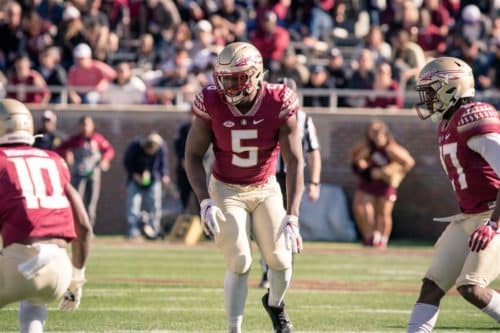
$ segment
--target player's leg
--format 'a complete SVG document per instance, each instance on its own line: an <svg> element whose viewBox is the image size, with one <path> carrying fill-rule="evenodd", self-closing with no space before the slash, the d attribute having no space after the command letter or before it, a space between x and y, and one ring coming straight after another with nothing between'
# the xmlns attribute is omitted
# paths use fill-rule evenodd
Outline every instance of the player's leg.
<svg viewBox="0 0 500 333"><path fill-rule="evenodd" d="M20 333L42 333L46 317L46 304L36 305L31 303L27 301L21 301L19 307L19 313Z"/></svg>
<svg viewBox="0 0 500 333"><path fill-rule="evenodd" d="M90 221L93 227L96 221L96 213L98 201L100 196L101 186L101 172L99 168L96 169L91 176L90 176L88 180L86 192L88 193L87 209Z"/></svg>
<svg viewBox="0 0 500 333"><path fill-rule="evenodd" d="M219 224L220 232L215 240L216 245L223 250L226 266L226 272L224 282L225 305L228 323L228 329L230 333L240 333L243 319L244 308L248 292L247 282L252 259L251 254L250 231L250 218L245 205L237 196L237 188L218 181L212 177L209 188L211 198L215 203L224 213L226 221Z"/></svg>
<svg viewBox="0 0 500 333"><path fill-rule="evenodd" d="M495 237L488 245L485 249L478 252L469 252L460 275L457 280L457 289L462 296L469 302L484 312L498 322L500 322L500 295L494 290L487 286L496 279L500 273L500 257L498 254L500 250L500 237ZM472 217L465 222L469 226L467 230L470 234L489 216L489 212L485 217L483 214Z"/></svg>
<svg viewBox="0 0 500 333"><path fill-rule="evenodd" d="M269 293L263 297L263 305L270 316L275 330L279 332L291 332L292 325L284 309L284 298L290 284L292 275L292 255L291 251L286 249L285 242L281 228L282 220L286 213L282 205L281 193L277 182L271 182L263 188L265 199L253 210L253 229L256 240L262 254L269 268L268 273L268 277L270 284Z"/></svg>
<svg viewBox="0 0 500 333"><path fill-rule="evenodd" d="M431 332L437 321L439 310L439 305L442 298L446 293L455 283L456 279L459 275L468 253L466 246L468 237L462 226L458 223L450 223L436 243L435 246L435 253L431 264L424 277L419 296L414 306L408 323L407 332L412 333L422 333Z"/></svg>
<svg viewBox="0 0 500 333"><path fill-rule="evenodd" d="M354 195L353 206L353 210L357 226L363 240L363 245L373 245L373 236L375 224L375 212L374 208L375 198L371 195L359 190L357 190Z"/></svg>
<svg viewBox="0 0 500 333"><path fill-rule="evenodd" d="M392 213L394 206L394 201L390 200L384 196L380 196L375 198L375 232L379 232L379 236L376 243L374 238L374 245L381 248L386 248L390 235L392 231Z"/></svg>
<svg viewBox="0 0 500 333"><path fill-rule="evenodd" d="M137 184L133 181L129 181L127 185L126 201L126 205L125 209L126 211L127 227L127 237L132 238L140 235L139 227L139 219L141 212L142 198L142 194L140 189Z"/></svg>

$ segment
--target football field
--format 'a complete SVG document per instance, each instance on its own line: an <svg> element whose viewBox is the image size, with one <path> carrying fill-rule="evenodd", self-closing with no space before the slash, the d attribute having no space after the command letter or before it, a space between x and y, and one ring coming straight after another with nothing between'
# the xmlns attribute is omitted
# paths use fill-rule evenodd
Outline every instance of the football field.
<svg viewBox="0 0 500 333"><path fill-rule="evenodd" d="M45 332L226 332L225 327L223 288L224 267L222 255L212 243L206 242L194 247L172 244L165 241L130 244L120 238L99 237L94 240L94 246L87 270L87 280L80 309L73 313L58 312L56 303L50 304ZM324 243L306 243L304 253L296 257L293 281L286 298L288 311L297 332L404 332L407 320L418 293L421 278L432 256L431 245L411 245L396 243L385 251L364 248L356 244ZM443 301L436 332L469 332L500 331L500 325L465 302L454 290ZM243 332L272 332L271 324L260 302L264 290L257 287L260 278L259 255L255 249L253 266L249 280L250 284L243 325ZM10 305L0 310L0 332L14 332L18 330L17 305ZM500 288L498 280L493 286Z"/></svg>

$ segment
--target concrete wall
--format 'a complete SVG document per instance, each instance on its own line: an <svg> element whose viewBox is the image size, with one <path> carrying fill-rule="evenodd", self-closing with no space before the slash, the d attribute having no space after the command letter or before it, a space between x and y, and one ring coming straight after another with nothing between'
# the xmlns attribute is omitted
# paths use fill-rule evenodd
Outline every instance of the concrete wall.
<svg viewBox="0 0 500 333"><path fill-rule="evenodd" d="M322 174L322 182L339 185L345 189L347 195L350 201L357 181L347 161L348 152L354 143L363 137L367 123L374 118L382 119L388 123L397 141L406 146L416 160L416 166L402 183L394 212L394 238L434 239L445 226L432 222L432 217L450 215L457 212L457 207L453 193L446 177L441 168L437 152L436 125L429 121L420 121L412 110L397 112L357 111L341 110L337 113L314 112L309 110L318 129L322 150L323 169ZM188 119L189 114L185 112L176 112L155 108L136 110L127 110L114 108L84 109L72 106L71 110L53 108L59 117L58 128L69 134L75 133L78 118L85 114L92 116L96 123L96 129L107 137L116 149L116 157L111 166L111 170L103 175L103 185L97 213L97 220L95 229L97 234L123 234L125 229L124 207L125 203L125 174L122 164L123 154L129 139L155 129L167 140L170 152L171 169L173 173L175 160L172 143L179 125ZM42 110L33 109L36 125L38 125Z"/></svg>

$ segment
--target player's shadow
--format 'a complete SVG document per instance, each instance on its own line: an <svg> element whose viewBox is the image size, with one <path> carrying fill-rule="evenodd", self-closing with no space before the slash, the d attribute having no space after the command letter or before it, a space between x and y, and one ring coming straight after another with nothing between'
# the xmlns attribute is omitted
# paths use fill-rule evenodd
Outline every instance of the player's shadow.
<svg viewBox="0 0 500 333"><path fill-rule="evenodd" d="M492 326L488 327L470 327L464 326L440 325L435 327L435 329L440 330L446 330L461 331L465 332L480 331L492 331L498 329L498 327L493 324ZM406 324L405 326L397 325L388 325L385 327L393 329L402 329L402 331L406 331Z"/></svg>

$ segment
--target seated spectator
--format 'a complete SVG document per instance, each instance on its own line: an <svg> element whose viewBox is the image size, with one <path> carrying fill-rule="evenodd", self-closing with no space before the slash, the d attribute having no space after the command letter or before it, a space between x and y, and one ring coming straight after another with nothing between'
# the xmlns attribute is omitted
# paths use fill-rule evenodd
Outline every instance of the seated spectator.
<svg viewBox="0 0 500 333"><path fill-rule="evenodd" d="M106 62L109 54L109 49L110 45L109 41L110 33L108 27L103 25L96 18L89 20L85 20L84 27L84 35L86 42L91 48L93 51L93 55L94 59Z"/></svg>
<svg viewBox="0 0 500 333"><path fill-rule="evenodd" d="M489 70L491 67L491 60L487 53L486 53L481 49L482 41L473 40L469 41L467 40L462 44L462 48L460 58L464 60L471 67L474 74L475 82L475 88L480 91L490 88L492 84L492 82L488 75Z"/></svg>
<svg viewBox="0 0 500 333"><path fill-rule="evenodd" d="M417 37L417 43L423 48L424 54L428 57L435 57L439 56L445 52L446 48L446 41L445 37L441 33L439 27L432 24L430 12L424 9L420 13L419 31Z"/></svg>
<svg viewBox="0 0 500 333"><path fill-rule="evenodd" d="M193 40L191 31L189 27L185 22L182 22L175 27L173 35L164 35L162 39L159 44L158 48L160 55L161 61L164 62L171 61L174 57L178 48L183 48L187 50L191 50L193 46Z"/></svg>
<svg viewBox="0 0 500 333"><path fill-rule="evenodd" d="M33 146L41 149L52 150L57 149L66 138L66 135L61 132L57 129L57 117L55 113L50 110L44 110L42 117L42 126L36 131L35 140Z"/></svg>
<svg viewBox="0 0 500 333"><path fill-rule="evenodd" d="M348 84L349 79L351 74L348 67L345 65L344 58L341 52L338 48L332 48L329 53L327 68L329 75L330 79L329 86L333 88L340 89L346 89ZM346 102L346 98L343 96L339 96L338 99L337 105L342 107L347 106Z"/></svg>
<svg viewBox="0 0 500 333"><path fill-rule="evenodd" d="M303 87L309 80L309 71L306 66L299 62L298 58L293 48L289 47L285 52L283 57L280 62L280 66L278 70L270 73L270 82L277 82L279 78L286 77L292 79L296 82L297 87Z"/></svg>
<svg viewBox="0 0 500 333"><path fill-rule="evenodd" d="M64 5L61 1L55 0L41 0L36 8L39 15L45 20L49 21L57 27L61 23L64 9Z"/></svg>
<svg viewBox="0 0 500 333"><path fill-rule="evenodd" d="M335 0L320 0L318 1L314 1L314 5L312 7L310 15L309 32L309 38L314 41L320 40L329 41L331 37L332 30L334 26L332 16L332 12L335 4Z"/></svg>
<svg viewBox="0 0 500 333"><path fill-rule="evenodd" d="M60 62L60 52L58 48L54 47L49 47L41 52L39 56L39 66L37 70L42 76L49 87L62 87L66 86L67 80L67 74L63 67L59 64ZM50 103L61 103L61 93L58 91L51 91Z"/></svg>
<svg viewBox="0 0 500 333"><path fill-rule="evenodd" d="M16 1L9 1L5 6L5 17L2 24L0 22L0 69L4 70L10 67L14 62L19 52L24 52L24 37L21 24L22 12L21 6Z"/></svg>
<svg viewBox="0 0 500 333"><path fill-rule="evenodd" d="M154 75L154 70L158 64L159 58L157 53L154 47L154 40L152 34L145 34L140 36L139 41L139 45L137 53L137 57L135 60L136 65L134 69L134 74L146 81L149 81L151 76Z"/></svg>
<svg viewBox="0 0 500 333"><path fill-rule="evenodd" d="M246 41L246 32L247 28L246 24L247 20L247 15L244 9L235 3L235 0L222 0L221 3L220 9L210 16L209 19L215 29L218 30L226 31L225 42L242 41Z"/></svg>
<svg viewBox="0 0 500 333"><path fill-rule="evenodd" d="M279 62L282 58L286 49L288 48L290 39L288 31L284 28L277 25L277 17L275 13L270 11L263 15L262 19L258 22L258 26L251 36L251 43L259 50L262 55L264 63L264 67L269 67L270 70L277 70Z"/></svg>
<svg viewBox="0 0 500 333"><path fill-rule="evenodd" d="M188 82L188 78L192 65L192 61L186 48L178 47L175 52L173 59L169 60L160 67L163 72L163 76L157 84L158 86L175 87L180 87L184 85Z"/></svg>
<svg viewBox="0 0 500 333"><path fill-rule="evenodd" d="M206 20L202 20L196 23L195 30L195 37L193 47L190 51L190 56L193 60L193 69L196 73L203 72L207 71L216 58L216 54L214 54L213 36L212 34L213 30L210 22Z"/></svg>
<svg viewBox="0 0 500 333"><path fill-rule="evenodd" d="M147 33L152 34L155 38L155 40L160 40L162 33L168 32L171 36L175 29L181 22L181 17L175 2L171 0L145 0L142 5L139 18L140 24L140 30L141 34Z"/></svg>
<svg viewBox="0 0 500 333"><path fill-rule="evenodd" d="M377 65L385 61L389 61L391 57L391 47L388 43L384 41L384 37L381 28L378 26L371 26L368 33L365 37L363 41L358 45L356 49L353 53L351 66L354 68L358 68L356 62L362 49L369 49L373 54L374 60Z"/></svg>
<svg viewBox="0 0 500 333"><path fill-rule="evenodd" d="M390 39L393 50L393 56L392 60L398 72L397 76L401 85L403 86L405 90L410 90L414 88L415 84L415 79L419 71L425 64L425 56L421 47L410 40L410 35L405 29L398 28L390 32Z"/></svg>
<svg viewBox="0 0 500 333"><path fill-rule="evenodd" d="M146 99L146 86L142 80L137 77L132 75L131 64L126 62L120 62L116 67L117 76L115 80L112 81L102 95L102 102L105 103L114 105L137 104L145 103Z"/></svg>
<svg viewBox="0 0 500 333"><path fill-rule="evenodd" d="M110 81L116 77L116 71L106 64L100 61L92 59L92 51L88 45L81 43L74 50L75 65L70 68L68 75L69 96L71 103L77 104L88 103L99 103L100 95L107 87Z"/></svg>
<svg viewBox="0 0 500 333"><path fill-rule="evenodd" d="M441 1L437 0L425 0L423 9L419 12L421 16L424 10L429 13L430 19L430 25L436 27L438 32L440 36L445 37L448 33L449 26L454 22L448 11L445 4ZM449 3L453 1L444 1Z"/></svg>
<svg viewBox="0 0 500 333"><path fill-rule="evenodd" d="M8 85L14 89L8 91L7 97L16 99L21 102L26 103L47 103L51 97L45 81L41 75L35 70L31 69L30 61L27 55L22 55L17 58L14 63L15 69L9 78Z"/></svg>
<svg viewBox="0 0 500 333"><path fill-rule="evenodd" d="M477 41L481 43L481 47L485 48L485 42L487 39L488 32L491 27L491 21L488 16L484 15L480 10L478 6L474 4L469 4L462 9L461 15L459 21L457 22L456 27L460 32L464 39L470 41Z"/></svg>
<svg viewBox="0 0 500 333"><path fill-rule="evenodd" d="M84 27L81 18L80 11L75 7L69 4L64 10L62 17L63 22L62 22L55 39L55 44L62 48L62 53L61 64L66 70L73 65L73 49L78 45L82 43L87 43L84 34Z"/></svg>
<svg viewBox="0 0 500 333"><path fill-rule="evenodd" d="M374 64L373 55L371 51L367 49L363 49L360 54L358 60L359 66L353 73L348 83L347 88L350 89L355 89L370 90L372 89L375 76L374 72L375 68ZM366 99L362 98L359 98L359 96L350 96L346 98L346 102L348 106L355 107L366 107Z"/></svg>
<svg viewBox="0 0 500 333"><path fill-rule="evenodd" d="M324 66L316 65L311 68L309 81L304 88L309 89L330 89L331 87L329 84L329 76L328 72ZM330 107L330 94L326 93L328 94L322 95L310 95L304 94L303 103L303 107Z"/></svg>
<svg viewBox="0 0 500 333"><path fill-rule="evenodd" d="M403 108L403 97L401 93L399 84L392 78L392 71L390 65L387 63L381 63L377 68L373 89L376 93L383 92L393 92L398 94L395 96L383 96L367 97L367 107L374 108L382 108L386 109L391 108Z"/></svg>
<svg viewBox="0 0 500 333"><path fill-rule="evenodd" d="M23 27L25 35L26 50L30 56L30 60L34 62L38 61L38 56L44 49L53 44L53 39L57 30L50 22L42 19L36 11L30 11L23 19Z"/></svg>

